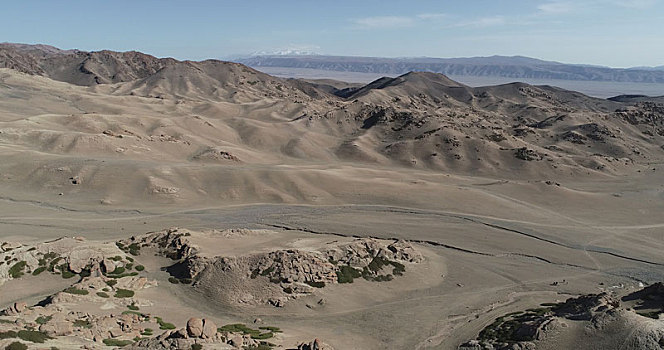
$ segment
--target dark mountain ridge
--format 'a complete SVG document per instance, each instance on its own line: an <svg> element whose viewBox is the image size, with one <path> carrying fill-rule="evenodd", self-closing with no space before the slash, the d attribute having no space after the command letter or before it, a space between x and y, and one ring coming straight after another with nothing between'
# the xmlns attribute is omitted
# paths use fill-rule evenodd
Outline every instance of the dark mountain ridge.
<svg viewBox="0 0 664 350"><path fill-rule="evenodd" d="M280 56L258 56L236 59L237 62L253 67L305 68L322 70L385 74L402 74L412 71L425 71L458 76L499 77L518 79L548 79L590 81L636 82L643 83L664 83L664 71L655 69L644 69L636 68L622 69L588 65L569 64L547 61L520 56L507 57L501 56L458 58L391 58L307 55L289 56Z"/></svg>

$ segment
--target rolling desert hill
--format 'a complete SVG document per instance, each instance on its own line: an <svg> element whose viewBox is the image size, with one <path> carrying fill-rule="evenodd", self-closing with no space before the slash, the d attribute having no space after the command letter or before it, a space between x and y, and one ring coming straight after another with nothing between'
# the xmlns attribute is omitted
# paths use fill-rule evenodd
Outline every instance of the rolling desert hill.
<svg viewBox="0 0 664 350"><path fill-rule="evenodd" d="M362 84L325 80L286 79L270 76L238 63L209 60L198 62L154 57L137 52L60 50L46 45L1 44L0 53L0 158L0 346L46 334L45 347L73 348L124 344L131 349L271 347L278 349L552 349L573 345L581 349L657 348L663 343L661 295L664 197L664 107L660 98L629 96L601 99L554 87L517 83L480 87L464 85L436 72L411 72Z"/></svg>

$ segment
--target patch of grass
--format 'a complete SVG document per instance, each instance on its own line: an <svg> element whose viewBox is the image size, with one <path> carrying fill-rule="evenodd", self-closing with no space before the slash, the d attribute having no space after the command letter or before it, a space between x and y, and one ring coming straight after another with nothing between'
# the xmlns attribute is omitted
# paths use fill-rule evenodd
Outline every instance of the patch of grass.
<svg viewBox="0 0 664 350"><path fill-rule="evenodd" d="M367 266L369 270L373 272L377 272L379 271L385 266L389 264L389 261L381 257L377 256L372 259L372 260Z"/></svg>
<svg viewBox="0 0 664 350"><path fill-rule="evenodd" d="M522 341L528 341L535 340L529 335L518 334L517 330L526 322L532 323L539 326L546 318L546 314L552 310L548 308L543 308L529 309L524 312L513 312L497 318L492 324L486 327L479 333L478 340L503 343L512 343Z"/></svg>
<svg viewBox="0 0 664 350"><path fill-rule="evenodd" d="M135 270L140 271L144 271L145 269L146 268L142 265L137 265L135 268Z"/></svg>
<svg viewBox="0 0 664 350"><path fill-rule="evenodd" d="M114 275L118 275L122 274L127 270L124 267L118 266L113 271L108 273L109 274Z"/></svg>
<svg viewBox="0 0 664 350"><path fill-rule="evenodd" d="M246 326L245 324L238 323L236 324L231 324L225 325L217 329L220 332L243 333L244 334L259 334L260 330L253 329Z"/></svg>
<svg viewBox="0 0 664 350"><path fill-rule="evenodd" d="M172 323L164 322L162 318L160 317L156 317L156 321L159 325L161 330L171 330L177 328Z"/></svg>
<svg viewBox="0 0 664 350"><path fill-rule="evenodd" d="M13 342L5 347L5 350L26 350L28 349L27 345L24 344L20 342Z"/></svg>
<svg viewBox="0 0 664 350"><path fill-rule="evenodd" d="M48 315L50 316L39 316L35 321L37 324L42 325L48 323L52 318L52 316Z"/></svg>
<svg viewBox="0 0 664 350"><path fill-rule="evenodd" d="M191 346L191 350L201 350L203 349L203 345L201 344L192 344Z"/></svg>
<svg viewBox="0 0 664 350"><path fill-rule="evenodd" d="M276 333L280 333L282 332L279 327L269 326L262 326L258 328L262 330L264 330L271 331L269 332Z"/></svg>
<svg viewBox="0 0 664 350"><path fill-rule="evenodd" d="M338 283L353 283L353 280L362 276L361 270L353 268L349 265L342 265L337 273L337 279Z"/></svg>
<svg viewBox="0 0 664 350"><path fill-rule="evenodd" d="M146 315L140 312L131 310L125 310L127 311L123 311L122 314L127 314L136 315L142 317L146 317Z"/></svg>
<svg viewBox="0 0 664 350"><path fill-rule="evenodd" d="M259 327L259 329L252 329L244 324L238 323L236 324L229 324L218 328L218 332L222 332L241 333L250 335L252 339L261 340L272 338L274 335L272 329L275 329L275 332L280 330L276 327ZM260 330L269 330L269 332L263 332Z"/></svg>
<svg viewBox="0 0 664 350"><path fill-rule="evenodd" d="M53 339L50 337L45 333L39 331L29 330L20 330L17 334L18 338L27 341L34 343L44 343L46 340Z"/></svg>
<svg viewBox="0 0 664 350"><path fill-rule="evenodd" d="M5 339L17 338L17 333L14 331L6 331L4 332L0 332L0 340Z"/></svg>
<svg viewBox="0 0 664 350"><path fill-rule="evenodd" d="M55 269L59 261L63 259L62 257L56 257L49 263L48 270L48 271L53 272L55 272Z"/></svg>
<svg viewBox="0 0 664 350"><path fill-rule="evenodd" d="M128 270L132 270L133 268L133 263L129 263L125 265L125 268Z"/></svg>
<svg viewBox="0 0 664 350"><path fill-rule="evenodd" d="M119 279L121 278L133 276L137 276L138 274L138 272L132 272L128 273L124 273L119 275L108 275L107 277L115 279Z"/></svg>
<svg viewBox="0 0 664 350"><path fill-rule="evenodd" d="M395 261L390 261L390 264L394 267L393 270L393 275L398 276L402 276L405 271L405 266L402 264Z"/></svg>
<svg viewBox="0 0 664 350"><path fill-rule="evenodd" d="M169 277L168 280L170 283L175 284L179 284L180 280L174 277Z"/></svg>
<svg viewBox="0 0 664 350"><path fill-rule="evenodd" d="M121 261L124 259L120 256L119 255L112 257L108 258L109 260L119 262L117 261Z"/></svg>
<svg viewBox="0 0 664 350"><path fill-rule="evenodd" d="M140 247L138 243L131 243L127 248L129 254L136 256L140 255Z"/></svg>
<svg viewBox="0 0 664 350"><path fill-rule="evenodd" d="M92 328L92 324L89 321L81 319L78 319L73 322L74 327L81 328L85 328L89 329Z"/></svg>
<svg viewBox="0 0 664 350"><path fill-rule="evenodd" d="M24 275L23 271L27 265L27 261L22 261L18 262L9 268L8 273L13 279L19 278Z"/></svg>
<svg viewBox="0 0 664 350"><path fill-rule="evenodd" d="M87 295L90 293L86 290L78 289L79 288L73 287L69 287L64 290L65 294L66 293L78 295Z"/></svg>
<svg viewBox="0 0 664 350"><path fill-rule="evenodd" d="M131 340L123 340L107 338L103 340L103 343L108 346L123 347L131 344L134 342Z"/></svg>
<svg viewBox="0 0 664 350"><path fill-rule="evenodd" d="M110 280L105 282L108 286L112 287L116 285L117 284L117 280Z"/></svg>
<svg viewBox="0 0 664 350"><path fill-rule="evenodd" d="M139 309L138 305L137 307L133 302L132 304L127 306L127 307L129 310L138 311Z"/></svg>
<svg viewBox="0 0 664 350"><path fill-rule="evenodd" d="M80 277L83 278L91 276L91 269L88 267L87 267L82 270L81 271L79 274Z"/></svg>
<svg viewBox="0 0 664 350"><path fill-rule="evenodd" d="M154 331L152 330L154 329L149 328L145 328L141 334L141 335L146 336L152 336Z"/></svg>
<svg viewBox="0 0 664 350"><path fill-rule="evenodd" d="M125 257L127 261L132 262L134 262L134 258L130 257L126 256L128 257Z"/></svg>
<svg viewBox="0 0 664 350"><path fill-rule="evenodd" d="M269 332L265 333L255 334L251 334L251 338L254 339L259 340L263 340L268 339L273 337L273 333Z"/></svg>
<svg viewBox="0 0 664 350"><path fill-rule="evenodd" d="M118 289L117 289L115 294L114 297L119 298L129 298L134 296L134 291L129 290L120 288Z"/></svg>
<svg viewBox="0 0 664 350"><path fill-rule="evenodd" d="M62 270L62 274L61 275L63 279L68 279L74 277L76 274L68 270Z"/></svg>

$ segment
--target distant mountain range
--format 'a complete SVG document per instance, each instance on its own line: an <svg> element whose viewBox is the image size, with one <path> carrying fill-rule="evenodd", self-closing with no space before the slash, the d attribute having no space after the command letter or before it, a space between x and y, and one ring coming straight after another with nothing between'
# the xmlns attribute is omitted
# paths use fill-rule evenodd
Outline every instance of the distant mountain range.
<svg viewBox="0 0 664 350"><path fill-rule="evenodd" d="M238 58L233 61L257 68L264 67L304 68L333 71L369 73L396 75L402 74L412 71L421 71L441 73L446 75L457 76L500 77L518 79L550 79L584 81L599 81L649 83L664 83L664 66L654 67L614 68L599 66L575 64L568 64L551 61L547 61L521 56L501 56L458 58L391 58L367 57L311 55L280 55L255 55L250 57Z"/></svg>

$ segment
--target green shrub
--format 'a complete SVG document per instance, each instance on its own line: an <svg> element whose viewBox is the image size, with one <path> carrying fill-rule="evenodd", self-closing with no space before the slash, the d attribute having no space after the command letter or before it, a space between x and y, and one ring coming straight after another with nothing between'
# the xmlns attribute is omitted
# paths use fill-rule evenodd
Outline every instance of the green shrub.
<svg viewBox="0 0 664 350"><path fill-rule="evenodd" d="M140 246L136 243L132 243L127 248L130 254L136 256L140 255Z"/></svg>
<svg viewBox="0 0 664 350"><path fill-rule="evenodd" d="M336 272L337 276L338 283L352 283L354 279L354 278L358 278L362 276L362 274L361 270L356 269L348 265L345 265L340 267L339 271Z"/></svg>
<svg viewBox="0 0 664 350"><path fill-rule="evenodd" d="M178 279L174 277L169 277L168 281L173 284L178 284L180 282L179 279Z"/></svg>
<svg viewBox="0 0 664 350"><path fill-rule="evenodd" d="M253 329L248 327L244 324L237 323L239 324L231 324L225 325L219 328L218 327L218 332L227 332L249 334L252 339L262 340L267 339L273 337L273 332L262 333L260 329L269 329L265 327L258 329ZM279 329L274 327L268 327L273 328Z"/></svg>
<svg viewBox="0 0 664 350"><path fill-rule="evenodd" d="M118 255L117 256L111 257L110 256L109 260L117 262L120 261L122 261L122 257Z"/></svg>
<svg viewBox="0 0 664 350"><path fill-rule="evenodd" d="M86 290L79 289L75 287L69 287L67 288L63 291L70 294L81 295L87 295L90 293Z"/></svg>
<svg viewBox="0 0 664 350"><path fill-rule="evenodd" d="M146 336L152 336L154 331L152 330L154 329L149 328L145 328L141 334L141 335Z"/></svg>
<svg viewBox="0 0 664 350"><path fill-rule="evenodd" d="M52 316L40 316L34 321L38 324L42 325L48 323L52 318Z"/></svg>
<svg viewBox="0 0 664 350"><path fill-rule="evenodd" d="M144 271L145 269L146 268L142 265L138 265L134 268L138 271Z"/></svg>
<svg viewBox="0 0 664 350"><path fill-rule="evenodd" d="M103 340L103 343L108 346L123 347L133 343L133 341L131 340L123 340L107 338Z"/></svg>
<svg viewBox="0 0 664 350"><path fill-rule="evenodd" d="M17 338L17 333L14 331L9 331L1 332L0 330L0 340L4 339Z"/></svg>
<svg viewBox="0 0 664 350"><path fill-rule="evenodd" d="M97 292L96 295L103 298L109 298L109 295L107 293L103 292Z"/></svg>
<svg viewBox="0 0 664 350"><path fill-rule="evenodd" d="M26 345L20 342L13 342L5 347L5 350L27 350L28 348Z"/></svg>
<svg viewBox="0 0 664 350"><path fill-rule="evenodd" d="M159 325L160 325L160 329L165 330L169 330L177 328L172 323L164 322L162 318L160 317L156 317L156 320Z"/></svg>
<svg viewBox="0 0 664 350"><path fill-rule="evenodd" d="M259 340L263 340L268 339L273 337L273 333L269 332L265 333L255 334L251 334L251 338L254 339Z"/></svg>
<svg viewBox="0 0 664 350"><path fill-rule="evenodd" d="M115 279L118 279L130 276L137 276L138 274L138 272L128 272L118 275L108 275L107 277Z"/></svg>
<svg viewBox="0 0 664 350"><path fill-rule="evenodd" d="M37 268L32 272L32 275L36 276L40 274L47 269L46 268L45 266L41 266Z"/></svg>
<svg viewBox="0 0 664 350"><path fill-rule="evenodd" d="M56 268L58 262L64 258L60 257L55 257L49 264L48 271L53 272L55 272L55 268Z"/></svg>
<svg viewBox="0 0 664 350"><path fill-rule="evenodd" d="M138 305L137 307L133 302L132 304L127 306L129 310L138 311L139 309Z"/></svg>
<svg viewBox="0 0 664 350"><path fill-rule="evenodd" d="M117 280L109 280L105 282L108 286L112 287L116 285L117 284Z"/></svg>
<svg viewBox="0 0 664 350"><path fill-rule="evenodd" d="M279 327L269 326L262 326L258 328L262 330L264 330L271 331L269 332L276 333L280 333L282 332Z"/></svg>
<svg viewBox="0 0 664 350"><path fill-rule="evenodd" d="M134 296L134 291L129 290L120 288L118 289L117 289L115 294L114 297L119 298L129 298Z"/></svg>
<svg viewBox="0 0 664 350"><path fill-rule="evenodd" d="M76 274L68 270L62 270L62 278L67 279L74 277Z"/></svg>
<svg viewBox="0 0 664 350"><path fill-rule="evenodd" d="M24 275L23 269L24 270L27 264L26 261L21 261L19 262L18 262L9 268L8 273L12 278L19 278Z"/></svg>
<svg viewBox="0 0 664 350"><path fill-rule="evenodd" d="M39 331L29 330L20 330L17 334L20 339L31 342L36 343L44 343L46 340L53 339L44 333Z"/></svg>
<svg viewBox="0 0 664 350"><path fill-rule="evenodd" d="M201 344L192 344L191 346L191 350L201 350L203 349L203 345Z"/></svg>
<svg viewBox="0 0 664 350"><path fill-rule="evenodd" d="M113 271L108 273L108 274L117 275L123 274L126 270L124 267L118 266Z"/></svg>

